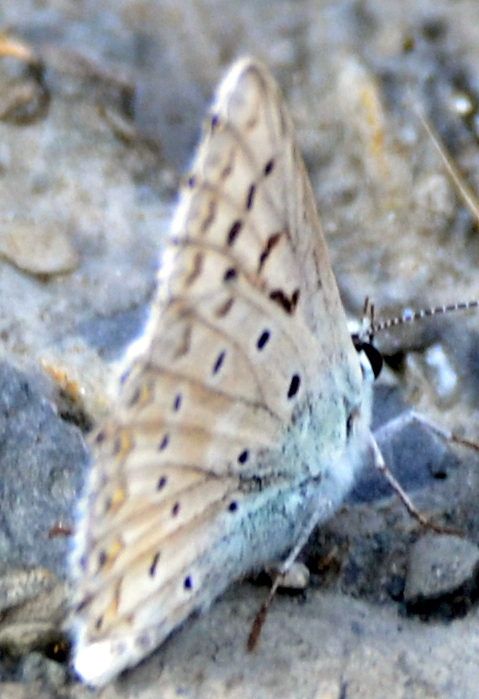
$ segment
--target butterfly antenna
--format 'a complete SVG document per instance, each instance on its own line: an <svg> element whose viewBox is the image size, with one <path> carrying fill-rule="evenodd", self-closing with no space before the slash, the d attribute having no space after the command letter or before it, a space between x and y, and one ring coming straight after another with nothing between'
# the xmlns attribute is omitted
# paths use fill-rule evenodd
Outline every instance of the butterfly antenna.
<svg viewBox="0 0 479 699"><path fill-rule="evenodd" d="M416 311L412 311L408 309L403 310L403 315L377 322L373 322L369 331L371 338L376 333L398 326L413 322L417 320L457 311L475 309L479 307L479 300L472 300L470 301L433 307Z"/></svg>
<svg viewBox="0 0 479 699"><path fill-rule="evenodd" d="M375 307L367 295L365 298L361 320L361 325L357 332L354 332L352 336L354 342L357 347L365 342L373 344L375 328L375 324L374 320L375 316Z"/></svg>
<svg viewBox="0 0 479 699"><path fill-rule="evenodd" d="M416 109L417 114L433 143L460 197L474 219L479 223L479 203L476 196L466 183L464 177L446 148L431 122L420 109ZM460 310L467 310L479 307L479 300L452 304L416 311L405 310L401 316L376 323L374 321L374 307L369 312L371 326L364 334L372 339L375 333L424 318ZM363 319L367 317L370 305L368 297L366 299Z"/></svg>
<svg viewBox="0 0 479 699"><path fill-rule="evenodd" d="M467 184L464 177L430 121L421 110L417 109L416 111L422 123L439 155L448 174L456 190L475 222L479 224L479 203L477 198L473 191Z"/></svg>

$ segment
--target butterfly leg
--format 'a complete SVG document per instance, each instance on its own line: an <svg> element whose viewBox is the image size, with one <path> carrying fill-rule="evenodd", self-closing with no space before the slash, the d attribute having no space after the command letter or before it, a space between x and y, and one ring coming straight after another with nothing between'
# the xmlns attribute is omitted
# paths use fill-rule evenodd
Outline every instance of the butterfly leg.
<svg viewBox="0 0 479 699"><path fill-rule="evenodd" d="M457 530L436 524L418 511L409 497L387 466L375 436L371 432L370 441L374 466L386 479L407 510L409 514L423 526L441 534L451 534L455 535L462 534ZM376 431L376 435L382 439L386 438L412 422L416 422L428 428L437 436L444 440L457 442L475 448L479 450L479 446L456 437L449 431L436 425L413 411L407 411L387 423Z"/></svg>
<svg viewBox="0 0 479 699"><path fill-rule="evenodd" d="M428 428L433 433L445 441L461 445L463 446L479 452L479 444L463 438L431 421L427 418L411 410L410 415L410 419Z"/></svg>
<svg viewBox="0 0 479 699"><path fill-rule="evenodd" d="M437 531L437 527L433 524L422 515L417 510L407 494L388 468L384 459L382 453L376 440L371 433L371 446L373 457L373 461L375 468L379 470L386 479L409 513L422 525L426 527L431 527Z"/></svg>
<svg viewBox="0 0 479 699"><path fill-rule="evenodd" d="M292 549L286 559L277 566L275 578L267 599L261 606L254 620L247 642L247 649L250 653L255 649L261 630L266 618L269 609L278 589L283 586L287 577L295 563L298 556L306 544L311 534L319 522L325 520L334 510L332 503L326 503L325 508L320 508L313 512L303 528L294 547ZM325 513L324 509L329 509L330 513Z"/></svg>
<svg viewBox="0 0 479 699"><path fill-rule="evenodd" d="M282 573L283 561L274 561L265 567L265 572L274 582L278 576L279 578L279 587L286 590L296 590L298 591L303 590L308 587L310 575L309 570L305 564L295 561L291 566L288 571Z"/></svg>
<svg viewBox="0 0 479 699"><path fill-rule="evenodd" d="M412 422L414 422L425 427L435 435L444 441L459 444L479 452L479 443L474 442L460 437L444 427L438 425L424 416L411 409L402 413L377 429L374 435L379 439L386 439L396 432Z"/></svg>

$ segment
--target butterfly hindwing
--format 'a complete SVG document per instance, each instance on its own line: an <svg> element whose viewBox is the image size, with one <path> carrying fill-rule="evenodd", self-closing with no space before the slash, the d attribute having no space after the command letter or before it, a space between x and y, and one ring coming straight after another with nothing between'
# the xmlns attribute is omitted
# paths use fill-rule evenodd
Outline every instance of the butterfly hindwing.
<svg viewBox="0 0 479 699"><path fill-rule="evenodd" d="M291 122L275 82L261 64L249 58L236 62L220 86L195 159L185 182L160 268L158 293L144 337L130 354L119 386L116 413L92 438L93 466L82 508L74 560L76 595L76 669L90 684L102 684L152 651L195 609L206 607L232 580L289 550L316 509L320 520L339 502L355 471L348 458L349 420L363 400L363 376L350 339L306 173L295 142ZM368 413L366 409L361 429L367 429Z"/></svg>

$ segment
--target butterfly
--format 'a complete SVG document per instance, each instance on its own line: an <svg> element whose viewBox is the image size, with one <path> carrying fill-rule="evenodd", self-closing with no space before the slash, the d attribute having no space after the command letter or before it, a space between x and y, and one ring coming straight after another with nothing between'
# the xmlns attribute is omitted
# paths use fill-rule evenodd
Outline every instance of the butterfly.
<svg viewBox="0 0 479 699"><path fill-rule="evenodd" d="M292 122L277 85L264 65L250 57L234 63L219 87L190 172L186 178L159 268L157 293L143 337L128 356L112 417L96 431L91 441L93 464L81 506L73 556L75 669L87 684L102 685L149 654L196 610L204 610L234 580L288 554L318 523L330 517L350 488L372 439L370 429L373 371L365 353L353 346L305 167L296 143Z"/></svg>

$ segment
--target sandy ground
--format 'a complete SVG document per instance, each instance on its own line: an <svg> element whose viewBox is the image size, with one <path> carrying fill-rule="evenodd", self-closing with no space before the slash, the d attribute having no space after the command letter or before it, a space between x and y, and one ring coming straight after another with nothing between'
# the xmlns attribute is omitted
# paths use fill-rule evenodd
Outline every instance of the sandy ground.
<svg viewBox="0 0 479 699"><path fill-rule="evenodd" d="M473 190L479 192L478 123L474 111L479 96L479 6L473 0L380 2L321 1L241 3L102 0L80 2L12 0L0 8L1 26L32 49L33 65L13 57L0 59L0 292L1 414L0 607L3 611L0 627L0 696L10 699L49 696L80 698L94 695L70 676L57 644L69 590L64 584L67 537L47 535L53 526L73 526L75 504L87 466L85 429L112 410L107 389L117 361L141 329L154 288L158 255L171 216L177 184L192 152L207 100L220 76L233 59L248 52L266 61L284 89L311 177L347 312L358 316L366 294L376 302L378 316L479 296L477 222L467 211L418 115L423 112L434 124ZM267 590L245 582L232 587L207 615L191 621L141 666L97 694L102 697L292 697L318 699L477 698L478 620L475 606L477 561L473 560L461 594L452 592L433 620L408 612L403 593L411 547L422 533L395 502L381 496L382 487L367 471L354 499L311 542L305 556L313 574L312 587L300 597L280 596L273 606L256 653L250 657L243 649L249 626ZM389 394L414 402L423 413L474 440L479 419L478 315L470 312L378 338L402 374L385 373L377 420L386 417ZM477 461L471 451L442 449L422 431L398 437L387 453L420 508L459 528L474 545L479 537Z"/></svg>

